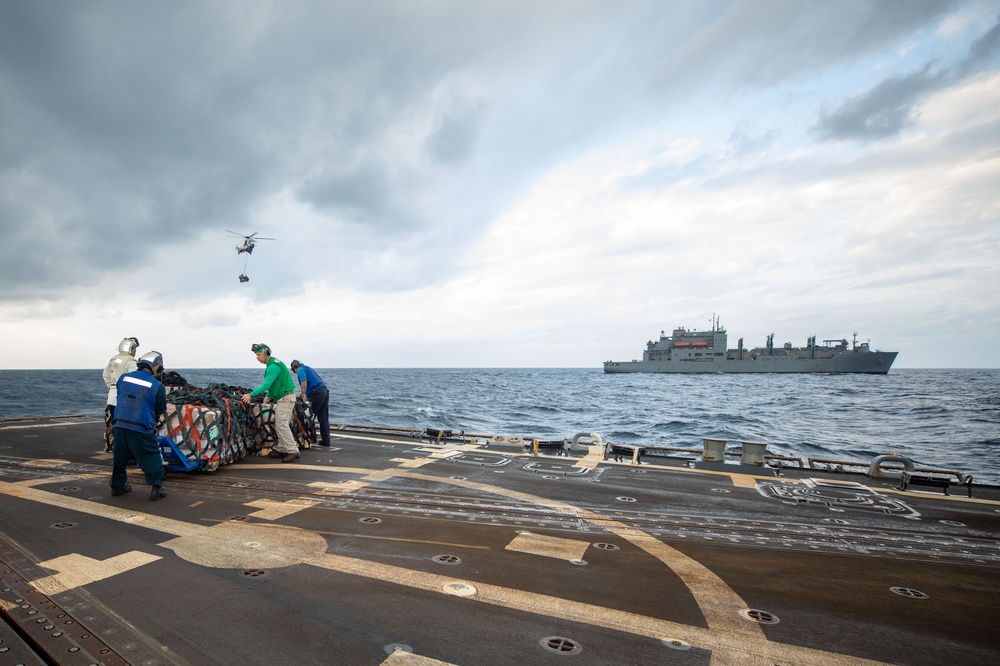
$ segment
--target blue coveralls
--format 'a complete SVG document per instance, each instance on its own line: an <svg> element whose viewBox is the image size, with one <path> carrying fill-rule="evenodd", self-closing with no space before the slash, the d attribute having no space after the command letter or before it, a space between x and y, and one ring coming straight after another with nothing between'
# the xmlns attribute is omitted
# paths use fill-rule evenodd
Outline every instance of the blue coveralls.
<svg viewBox="0 0 1000 666"><path fill-rule="evenodd" d="M331 442L330 435L329 410L329 393L325 383L311 367L300 364L297 370L297 378L299 382L307 381L307 389L304 397L308 399L313 413L319 422L320 430L320 443L325 446L330 446Z"/></svg>
<svg viewBox="0 0 1000 666"><path fill-rule="evenodd" d="M136 371L122 375L117 382L118 397L114 423L114 440L113 469L110 484L113 490L123 487L127 481L127 464L133 457L145 474L146 484L153 486L162 486L164 477L162 456L155 436L157 419L166 411L166 394L164 386L144 367Z"/></svg>

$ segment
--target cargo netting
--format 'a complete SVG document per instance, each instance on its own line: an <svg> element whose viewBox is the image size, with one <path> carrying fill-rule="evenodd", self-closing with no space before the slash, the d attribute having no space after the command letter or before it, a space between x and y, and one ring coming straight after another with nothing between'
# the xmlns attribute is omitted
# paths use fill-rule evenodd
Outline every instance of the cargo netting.
<svg viewBox="0 0 1000 666"><path fill-rule="evenodd" d="M275 428L273 404L262 402L262 398L255 398L249 405L242 402L240 396L252 389L222 384L210 384L204 388L194 387L174 372L164 383L168 386L166 418L158 434L169 438L186 460L181 462L183 466L212 471L223 465L232 463L247 455L265 451L277 440ZM304 401L297 399L290 425L300 448L309 448L315 440L315 418Z"/></svg>

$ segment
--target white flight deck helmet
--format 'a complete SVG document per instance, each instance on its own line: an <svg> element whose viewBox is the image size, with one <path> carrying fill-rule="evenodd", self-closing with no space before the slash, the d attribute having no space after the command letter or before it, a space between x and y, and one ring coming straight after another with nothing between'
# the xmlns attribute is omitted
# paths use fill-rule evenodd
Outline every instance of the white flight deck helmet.
<svg viewBox="0 0 1000 666"><path fill-rule="evenodd" d="M158 375L163 370L163 358L161 353L157 351L150 351L143 355L138 359L137 364L140 368L145 367L149 368L154 375Z"/></svg>
<svg viewBox="0 0 1000 666"><path fill-rule="evenodd" d="M118 346L118 351L121 353L126 353L131 356L134 356L139 343L138 339L134 337L127 337L122 340Z"/></svg>

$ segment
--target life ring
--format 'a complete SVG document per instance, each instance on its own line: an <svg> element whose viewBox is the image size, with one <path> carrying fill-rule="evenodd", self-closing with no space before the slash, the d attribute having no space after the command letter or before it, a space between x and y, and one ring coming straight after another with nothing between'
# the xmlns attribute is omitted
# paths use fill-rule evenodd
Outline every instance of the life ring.
<svg viewBox="0 0 1000 666"><path fill-rule="evenodd" d="M901 478L903 472L909 473L914 471L914 463L909 459L905 457L897 455L886 454L877 457L871 462L868 472L868 476L874 478L889 478L896 479ZM903 464L903 470L882 470L881 465L886 462L897 462Z"/></svg>

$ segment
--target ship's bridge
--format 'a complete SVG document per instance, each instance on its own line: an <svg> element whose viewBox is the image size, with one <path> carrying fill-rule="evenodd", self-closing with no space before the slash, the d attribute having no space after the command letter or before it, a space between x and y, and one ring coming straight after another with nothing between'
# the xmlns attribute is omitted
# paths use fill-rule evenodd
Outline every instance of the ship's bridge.
<svg viewBox="0 0 1000 666"><path fill-rule="evenodd" d="M667 360L673 358L698 358L725 353L727 342L726 330L720 327L709 331L689 331L683 328L675 328L670 336L666 336L662 330L659 340L648 342L644 357L645 361Z"/></svg>

